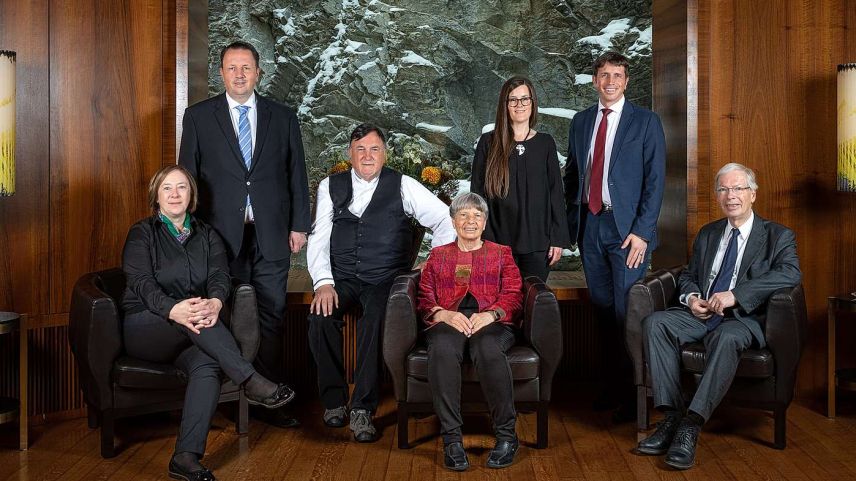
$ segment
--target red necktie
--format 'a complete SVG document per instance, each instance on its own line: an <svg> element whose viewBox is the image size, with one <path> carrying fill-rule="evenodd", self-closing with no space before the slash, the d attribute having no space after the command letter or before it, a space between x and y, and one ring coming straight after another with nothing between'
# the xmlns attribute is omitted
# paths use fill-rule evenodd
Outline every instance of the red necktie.
<svg viewBox="0 0 856 481"><path fill-rule="evenodd" d="M594 146L590 175L589 198L589 210L596 215L602 210L602 185L604 165L606 134L608 125L607 116L612 112L610 109L602 108L603 116L598 128Z"/></svg>

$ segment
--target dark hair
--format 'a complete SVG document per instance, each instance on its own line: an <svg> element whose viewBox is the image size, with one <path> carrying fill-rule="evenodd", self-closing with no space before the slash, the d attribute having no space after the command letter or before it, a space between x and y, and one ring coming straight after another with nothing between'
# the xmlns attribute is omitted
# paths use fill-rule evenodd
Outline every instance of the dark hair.
<svg viewBox="0 0 856 481"><path fill-rule="evenodd" d="M629 69L629 61L625 56L617 52L611 51L607 51L599 56L594 62L593 67L593 74L596 78L598 70L608 64L615 66L624 67L625 73L625 77L629 78L630 74Z"/></svg>
<svg viewBox="0 0 856 481"><path fill-rule="evenodd" d="M175 171L180 171L188 178L189 195L188 212L193 213L197 206L197 184L192 174L185 168L176 164L162 167L153 175L149 182L147 194L149 207L155 212L159 212L158 195L158 191L165 178L171 173Z"/></svg>
<svg viewBox="0 0 856 481"><path fill-rule="evenodd" d="M220 67L223 68L223 59L227 51L232 49L245 50L249 50L252 54L255 60L257 69L259 67L259 63L260 57L258 52L255 47L251 44L247 42L241 41L236 41L226 46L221 50L220 57Z"/></svg>
<svg viewBox="0 0 856 481"><path fill-rule="evenodd" d="M378 127L372 124L368 123L363 123L356 127L352 132L350 136L350 143L361 139L373 132L377 134L380 138L383 143L386 143L386 139L385 135L382 130Z"/></svg>
<svg viewBox="0 0 856 481"><path fill-rule="evenodd" d="M507 196L509 189L509 158L514 142L514 134L508 111L508 98L512 90L524 85L528 88L531 99L531 115L529 119L529 126L534 127L537 122L537 113L538 107L537 96L533 85L527 77L515 76L504 82L499 95L496 112L495 125L486 161L485 183L484 190L487 197L495 198Z"/></svg>

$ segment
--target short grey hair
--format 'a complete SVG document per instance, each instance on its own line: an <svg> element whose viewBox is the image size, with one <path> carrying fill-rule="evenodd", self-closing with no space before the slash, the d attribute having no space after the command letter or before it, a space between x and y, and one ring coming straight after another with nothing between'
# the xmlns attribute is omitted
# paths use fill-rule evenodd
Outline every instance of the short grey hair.
<svg viewBox="0 0 856 481"><path fill-rule="evenodd" d="M462 209L473 208L483 213L486 220L489 210L486 201L479 195L475 193L470 192L457 195L450 205L450 214L453 218Z"/></svg>
<svg viewBox="0 0 856 481"><path fill-rule="evenodd" d="M753 170L739 163L728 163L721 168L717 173L714 180L714 190L719 187L719 178L727 173L737 170L743 171L747 178L748 184L752 191L758 191L758 186L755 174Z"/></svg>

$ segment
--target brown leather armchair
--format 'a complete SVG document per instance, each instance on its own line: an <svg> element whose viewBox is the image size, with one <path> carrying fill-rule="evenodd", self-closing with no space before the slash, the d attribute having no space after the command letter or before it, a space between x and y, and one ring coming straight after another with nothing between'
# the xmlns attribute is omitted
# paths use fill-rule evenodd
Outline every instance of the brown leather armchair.
<svg viewBox="0 0 856 481"><path fill-rule="evenodd" d="M551 396L553 376L562 357L562 339L560 314L556 297L543 282L534 277L524 280L524 313L521 337L508 353L514 384L515 407L521 411L535 411L537 415L537 448L546 448L548 436L548 406ZM416 294L421 272L415 271L397 278L390 291L383 333L383 355L392 379L398 407L398 446L402 449L409 448L408 417L412 414L433 413L432 397L427 377L427 351L422 336L423 324L418 320L416 312ZM462 367L462 412L486 412L486 407L475 370L470 364Z"/></svg>
<svg viewBox="0 0 856 481"><path fill-rule="evenodd" d="M101 457L108 458L115 456L114 441L114 424L117 419L149 413L181 409L186 385L186 375L174 365L153 363L130 357L124 353L122 343L122 315L119 305L125 286L125 276L122 270L114 269L85 274L75 284L72 295L69 319L69 341L78 366L80 383L89 414L89 428L101 427ZM235 287L228 307L222 310L222 321L229 325L245 359L252 361L258 349L259 337L258 316L254 289L247 284ZM228 381L221 388L220 402L238 401L236 432L246 434L248 425L248 404L243 389Z"/></svg>
<svg viewBox="0 0 856 481"><path fill-rule="evenodd" d="M807 317L803 287L799 285L793 288L784 288L777 291L768 300L764 330L767 346L763 349L749 349L743 353L733 383L726 396L726 400L748 407L772 411L775 421L774 448L784 449L786 445L786 411L793 397L797 368L806 338L807 326ZM644 357L642 323L646 317L656 311L679 305L677 280L684 266L655 271L632 286L628 294L625 341L634 365L634 377L637 390L637 426L640 432L649 428L648 398L650 394L650 374ZM705 349L703 343L692 343L683 346L681 355L684 377L697 381L705 368ZM684 387L692 387L692 382L684 382Z"/></svg>

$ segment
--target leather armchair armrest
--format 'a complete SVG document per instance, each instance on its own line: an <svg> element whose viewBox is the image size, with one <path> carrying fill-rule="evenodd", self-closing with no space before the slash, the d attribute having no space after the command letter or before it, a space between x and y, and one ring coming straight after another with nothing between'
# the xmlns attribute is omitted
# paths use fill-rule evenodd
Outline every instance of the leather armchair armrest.
<svg viewBox="0 0 856 481"><path fill-rule="evenodd" d="M777 399L789 402L792 398L798 364L802 353L806 338L808 321L803 287L801 283L794 288L783 288L774 292L768 301L766 315L765 336L768 348L775 358Z"/></svg>
<svg viewBox="0 0 856 481"><path fill-rule="evenodd" d="M419 326L416 310L416 294L420 277L422 271L413 271L397 277L392 285L388 299L383 331L383 353L384 359L393 381L396 401L406 401L407 397L406 386L406 362L407 356L416 344Z"/></svg>
<svg viewBox="0 0 856 481"><path fill-rule="evenodd" d="M675 304L678 295L677 280L684 266L677 266L672 268L658 270L649 274L644 278L636 282L628 292L626 303L627 309L624 335L626 347L634 368L634 381L637 386L645 384L644 368L645 364L643 342L643 320L654 312L663 310Z"/></svg>
<svg viewBox="0 0 856 481"><path fill-rule="evenodd" d="M527 277L524 281L524 308L522 324L523 335L526 340L538 353L540 360L540 400L549 401L551 397L553 377L562 357L562 329L560 312L557 300L553 292L538 277Z"/></svg>
<svg viewBox="0 0 856 481"><path fill-rule="evenodd" d="M229 328L241 352L242 357L249 362L253 362L257 354L260 341L260 330L255 290L250 284L239 284L234 287L229 303L228 310L230 319Z"/></svg>
<svg viewBox="0 0 856 481"><path fill-rule="evenodd" d="M69 342L80 371L80 380L86 402L100 409L110 408L113 404L112 389L112 368L122 349L122 338L118 308L112 298L96 286L95 281L100 273L86 274L78 280L73 289L69 317Z"/></svg>

